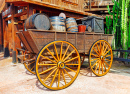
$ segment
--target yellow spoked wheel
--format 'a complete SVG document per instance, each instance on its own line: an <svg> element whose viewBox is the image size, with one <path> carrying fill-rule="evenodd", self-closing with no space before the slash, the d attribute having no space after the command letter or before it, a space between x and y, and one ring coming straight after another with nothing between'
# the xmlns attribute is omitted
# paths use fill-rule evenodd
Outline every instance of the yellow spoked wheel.
<svg viewBox="0 0 130 94"><path fill-rule="evenodd" d="M58 90L63 89L67 87L72 84L77 77L80 69L80 56L76 48L70 43L66 41L55 41L48 44L44 47L42 48L37 57L36 64L36 73L37 77L41 83L43 85L47 88L53 90ZM78 66L77 68L73 69L68 67L68 66L72 66L74 65ZM74 59L78 59L78 63L76 64L75 64L70 61L76 60ZM75 55L72 58L72 56L74 53Z"/></svg>
<svg viewBox="0 0 130 94"><path fill-rule="evenodd" d="M93 73L98 76L105 76L103 75L107 74L111 67L113 60L113 55L111 47L107 41L103 40L99 40L95 42L92 46L90 50L89 57L89 59L90 67Z"/></svg>
<svg viewBox="0 0 130 94"><path fill-rule="evenodd" d="M30 73L35 74L35 68L34 70L35 66L35 60L34 60L32 61L31 61L24 63L25 68L30 72Z"/></svg>

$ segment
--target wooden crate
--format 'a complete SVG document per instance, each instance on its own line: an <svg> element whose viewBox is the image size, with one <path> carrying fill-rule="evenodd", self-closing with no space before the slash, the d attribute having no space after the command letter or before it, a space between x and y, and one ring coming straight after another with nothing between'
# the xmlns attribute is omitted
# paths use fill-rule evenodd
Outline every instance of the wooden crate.
<svg viewBox="0 0 130 94"><path fill-rule="evenodd" d="M86 24L91 26L93 32L99 32L104 33L104 18L92 16L91 16L87 17L87 18L82 20L82 24L86 25Z"/></svg>

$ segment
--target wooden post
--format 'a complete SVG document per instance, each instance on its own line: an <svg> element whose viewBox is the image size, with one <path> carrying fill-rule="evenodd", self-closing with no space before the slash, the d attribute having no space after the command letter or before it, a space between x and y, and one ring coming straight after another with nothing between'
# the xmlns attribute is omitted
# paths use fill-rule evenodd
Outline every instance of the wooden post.
<svg viewBox="0 0 130 94"><path fill-rule="evenodd" d="M2 15L0 13L0 52L4 51L3 50L3 34L2 21Z"/></svg>
<svg viewBox="0 0 130 94"><path fill-rule="evenodd" d="M13 4L12 5L12 10L13 10L11 14L12 14L11 22L12 24L12 39L13 45L12 58L12 62L14 63L18 62L16 60L17 55L16 57L16 39L15 35L16 37L16 32L15 32L17 28L14 21L15 8Z"/></svg>
<svg viewBox="0 0 130 94"><path fill-rule="evenodd" d="M28 16L29 18L32 14L33 16L33 5L29 4L28 4L27 8L28 10L28 14L27 12Z"/></svg>
<svg viewBox="0 0 130 94"><path fill-rule="evenodd" d="M89 3L90 7L89 8L91 12L91 0L89 0L90 5Z"/></svg>
<svg viewBox="0 0 130 94"><path fill-rule="evenodd" d="M4 57L9 57L10 56L9 51L8 43L7 36L7 28L8 30L7 26L8 28L7 24L8 26L7 20L6 22L4 18L3 20L3 35L4 39L3 37L4 41Z"/></svg>

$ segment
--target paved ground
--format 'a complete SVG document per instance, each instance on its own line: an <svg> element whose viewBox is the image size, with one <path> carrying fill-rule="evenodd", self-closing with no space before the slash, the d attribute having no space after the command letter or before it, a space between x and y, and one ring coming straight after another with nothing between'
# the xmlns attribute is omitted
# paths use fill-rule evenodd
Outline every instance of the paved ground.
<svg viewBox="0 0 130 94"><path fill-rule="evenodd" d="M102 77L97 77L92 74L92 76L91 77L91 73L84 68L82 68L78 77L72 85L65 89L57 91L52 91L47 89L39 83L35 75L33 75L26 71L26 70L23 65L24 64L17 63L19 64L15 64L11 63L11 58L7 58L5 59L0 56L0 94L130 94L130 68L125 68L121 68L121 70L116 67L112 67L111 72L106 75ZM125 69L125 71L121 71L124 70Z"/></svg>

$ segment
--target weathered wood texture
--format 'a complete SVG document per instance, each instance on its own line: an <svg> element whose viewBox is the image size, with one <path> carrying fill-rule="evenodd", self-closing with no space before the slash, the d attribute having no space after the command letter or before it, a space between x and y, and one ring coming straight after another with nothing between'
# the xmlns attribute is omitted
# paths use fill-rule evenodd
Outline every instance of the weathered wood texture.
<svg viewBox="0 0 130 94"><path fill-rule="evenodd" d="M44 7L44 11L45 9L46 8L48 8L54 9L53 11L50 11L54 13L55 11L56 13L55 8L56 9L60 11L65 12L66 15L70 17L71 16L72 18L71 14L74 15L79 14L77 15L95 16L102 17L99 15L93 14L88 12L84 12L84 0L6 0L7 3L12 3L16 6L26 6L29 4L39 5L34 7L37 8L41 6L43 7L44 6L45 8ZM46 10L47 12L48 10L46 9Z"/></svg>
<svg viewBox="0 0 130 94"><path fill-rule="evenodd" d="M112 9L111 5L112 6L115 4L111 1L113 0L84 0L84 11L107 11L108 9L107 10L107 5L110 5L110 10L112 10Z"/></svg>
<svg viewBox="0 0 130 94"><path fill-rule="evenodd" d="M102 6L113 5L113 4L112 0L85 0L83 1L91 3L91 6Z"/></svg>
<svg viewBox="0 0 130 94"><path fill-rule="evenodd" d="M0 14L1 12L5 6L5 0L0 0Z"/></svg>
<svg viewBox="0 0 130 94"><path fill-rule="evenodd" d="M107 41L111 44L111 43L113 36L113 35L98 34L97 33L91 34L87 33L89 34L81 33L71 33L63 32L47 31L39 30L35 30L29 29L31 30L25 31L22 32L29 44L34 53L38 53L41 49L44 46L50 42L54 41L55 40L61 40L59 41L64 40L69 41L71 43L78 49L79 53L81 53L86 52L84 53L88 54L90 48L95 41L99 39L103 39Z"/></svg>
<svg viewBox="0 0 130 94"><path fill-rule="evenodd" d="M4 45L3 44L3 32L2 25L3 27L2 21L2 17L0 13L0 46ZM0 47L0 49L1 49L1 48Z"/></svg>
<svg viewBox="0 0 130 94"><path fill-rule="evenodd" d="M85 0L6 0L6 2L14 2L21 1L25 1L29 3L38 4L44 4L44 7L46 5L47 6L54 7L52 8L57 7L64 8L72 10L72 9L78 11L83 11L83 1Z"/></svg>
<svg viewBox="0 0 130 94"><path fill-rule="evenodd" d="M28 42L24 36L22 32L17 32L17 34L19 38L23 44L26 50L27 50L31 52L33 52L33 51L30 46Z"/></svg>

